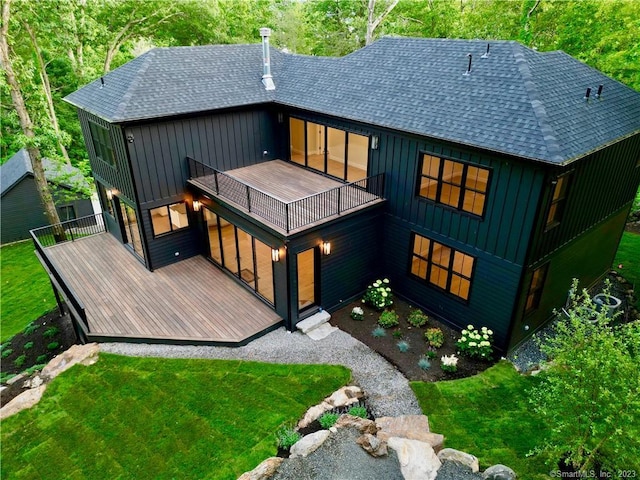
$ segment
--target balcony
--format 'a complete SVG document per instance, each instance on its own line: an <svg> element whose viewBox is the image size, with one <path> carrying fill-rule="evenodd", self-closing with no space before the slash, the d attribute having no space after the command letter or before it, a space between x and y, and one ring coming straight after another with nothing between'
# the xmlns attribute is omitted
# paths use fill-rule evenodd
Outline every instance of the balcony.
<svg viewBox="0 0 640 480"><path fill-rule="evenodd" d="M190 178L189 183L203 192L229 204L268 225L284 235L292 234L383 201L384 183L384 174L380 174L350 183L344 183L306 169L292 163L279 160L271 161L222 172L191 158L187 158Z"/></svg>

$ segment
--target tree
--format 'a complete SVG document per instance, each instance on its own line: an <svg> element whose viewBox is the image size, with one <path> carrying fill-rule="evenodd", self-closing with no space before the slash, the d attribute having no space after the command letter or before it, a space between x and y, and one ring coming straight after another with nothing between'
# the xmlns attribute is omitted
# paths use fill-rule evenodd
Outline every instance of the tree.
<svg viewBox="0 0 640 480"><path fill-rule="evenodd" d="M368 0L367 14L367 27L365 39L365 44L368 45L372 43L374 39L374 32L385 19L398 4L400 0L394 0L388 4L384 11L377 16L375 14L376 0Z"/></svg>
<svg viewBox="0 0 640 480"><path fill-rule="evenodd" d="M2 7L2 24L0 28L0 62L3 67L14 107L19 118L20 125L27 142L27 150L29 154L37 188L50 224L59 224L60 220L58 216L48 183L45 177L41 159L40 151L37 145L33 125L22 94L19 81L14 71L9 43L9 28L11 12L10 10L11 0L4 0Z"/></svg>
<svg viewBox="0 0 640 480"><path fill-rule="evenodd" d="M640 451L640 373L638 369L640 358L640 324L635 322L618 327L611 327L607 306L599 309L584 289L581 294L571 293L571 307L559 318L552 334L541 345L542 351L547 354L550 360L539 384L530 391L530 400L534 409L549 426L550 435L546 443L537 450L557 464L561 460L584 474L599 465L614 472L620 469L626 470L640 467L633 452ZM571 292L578 291L578 283L574 280Z"/></svg>

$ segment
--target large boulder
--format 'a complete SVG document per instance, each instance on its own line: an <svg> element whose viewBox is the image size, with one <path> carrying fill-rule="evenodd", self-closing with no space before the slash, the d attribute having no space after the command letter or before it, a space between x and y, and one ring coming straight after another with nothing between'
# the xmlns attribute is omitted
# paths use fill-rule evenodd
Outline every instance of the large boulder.
<svg viewBox="0 0 640 480"><path fill-rule="evenodd" d="M252 470L241 475L237 480L266 480L272 477L276 472L278 468L283 462L284 458L278 457L270 457L264 461Z"/></svg>
<svg viewBox="0 0 640 480"><path fill-rule="evenodd" d="M47 386L45 383L35 388L32 388L22 393L14 398L0 409L0 421L23 410L30 408L39 402Z"/></svg>
<svg viewBox="0 0 640 480"><path fill-rule="evenodd" d="M356 428L362 434L366 434L366 433L374 435L377 433L378 429L375 422L371 420L358 417L347 414L344 414L339 417L338 421L333 425L337 428L350 427Z"/></svg>
<svg viewBox="0 0 640 480"><path fill-rule="evenodd" d="M437 456L443 463L446 461L453 461L468 467L475 473L479 472L479 463L477 457L474 456L465 452L450 448L445 448L439 452Z"/></svg>
<svg viewBox="0 0 640 480"><path fill-rule="evenodd" d="M386 456L388 453L387 445L386 442L382 441L376 436L369 433L367 433L360 436L356 441L365 451L374 457L379 457Z"/></svg>
<svg viewBox="0 0 640 480"><path fill-rule="evenodd" d="M41 375L45 381L49 381L78 363L85 365L90 365L96 363L98 359L99 346L96 342L83 345L72 345L69 349L53 358L41 371Z"/></svg>
<svg viewBox="0 0 640 480"><path fill-rule="evenodd" d="M443 447L444 439L443 435L430 432L429 427L428 418L424 415L406 415L395 417L379 417L375 422L379 430L377 436L382 440L387 441L392 437L397 437L421 441L430 444L436 452L440 451Z"/></svg>
<svg viewBox="0 0 640 480"><path fill-rule="evenodd" d="M424 480L435 480L438 470L442 465L432 447L427 443L411 439L395 437L391 437L388 441L388 447L394 450L398 457L403 477L409 480L417 479Z"/></svg>
<svg viewBox="0 0 640 480"><path fill-rule="evenodd" d="M357 403L363 398L364 394L360 387L354 386L344 386L325 399L319 404L309 408L301 420L298 422L297 427L299 429L305 428L320 417L322 414L335 408L343 407Z"/></svg>
<svg viewBox="0 0 640 480"><path fill-rule="evenodd" d="M515 480L517 477L516 473L510 468L504 465L496 464L486 469L483 475L484 479L489 480Z"/></svg>
<svg viewBox="0 0 640 480"><path fill-rule="evenodd" d="M329 436L330 432L327 430L321 430L305 436L293 445L290 450L290 458L302 457L306 457L321 446Z"/></svg>

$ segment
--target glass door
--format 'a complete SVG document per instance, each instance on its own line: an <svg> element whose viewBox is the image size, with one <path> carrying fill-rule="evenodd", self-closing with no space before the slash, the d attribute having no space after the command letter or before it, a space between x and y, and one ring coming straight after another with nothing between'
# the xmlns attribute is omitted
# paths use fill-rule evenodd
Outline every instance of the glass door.
<svg viewBox="0 0 640 480"><path fill-rule="evenodd" d="M138 256L144 259L144 254L138 220L135 209L118 199L120 206L121 219L123 227L123 237L124 243L130 246Z"/></svg>
<svg viewBox="0 0 640 480"><path fill-rule="evenodd" d="M298 305L298 311L301 312L315 305L316 305L316 280L315 265L316 253L314 247L297 254Z"/></svg>

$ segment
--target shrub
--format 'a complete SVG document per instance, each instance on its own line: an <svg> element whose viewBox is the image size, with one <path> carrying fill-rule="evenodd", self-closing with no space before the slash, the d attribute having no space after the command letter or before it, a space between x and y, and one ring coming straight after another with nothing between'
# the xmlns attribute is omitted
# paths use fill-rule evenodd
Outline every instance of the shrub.
<svg viewBox="0 0 640 480"><path fill-rule="evenodd" d="M288 450L298 441L302 438L302 435L293 428L282 426L276 433L277 443L278 447L284 450Z"/></svg>
<svg viewBox="0 0 640 480"><path fill-rule="evenodd" d="M39 355L36 360L37 365L38 364L42 364L46 362L48 357L46 354L42 354L44 355Z"/></svg>
<svg viewBox="0 0 640 480"><path fill-rule="evenodd" d="M50 343L47 346L48 350L54 350L59 347L59 343L55 341Z"/></svg>
<svg viewBox="0 0 640 480"><path fill-rule="evenodd" d="M34 344L33 340L32 341L26 342L23 347L25 350L29 350L29 349L33 348Z"/></svg>
<svg viewBox="0 0 640 480"><path fill-rule="evenodd" d="M397 347L398 348L400 352L404 353L408 351L409 349L409 343L406 341L402 340L396 343Z"/></svg>
<svg viewBox="0 0 640 480"><path fill-rule="evenodd" d="M429 346L426 351L425 354L425 355L428 359L432 359L436 358L437 354L435 349L434 348L434 347Z"/></svg>
<svg viewBox="0 0 640 480"><path fill-rule="evenodd" d="M341 415L337 413L327 412L320 416L318 420L320 424L323 429L328 429L334 426L340 416Z"/></svg>
<svg viewBox="0 0 640 480"><path fill-rule="evenodd" d="M372 336L375 338L380 338L386 336L386 332L385 329L379 326L372 331Z"/></svg>
<svg viewBox="0 0 640 480"><path fill-rule="evenodd" d="M59 329L56 327L49 327L42 333L43 337L47 338L51 338L58 334L59 333Z"/></svg>
<svg viewBox="0 0 640 480"><path fill-rule="evenodd" d="M410 313L407 320L409 324L415 327L421 327L427 324L428 320L428 316L424 314L421 310L417 309L413 309Z"/></svg>
<svg viewBox="0 0 640 480"><path fill-rule="evenodd" d="M453 353L452 355L446 356L446 355L441 357L441 369L446 372L457 372L457 367L458 359Z"/></svg>
<svg viewBox="0 0 640 480"><path fill-rule="evenodd" d="M392 336L397 339L398 339L402 338L403 334L401 330L398 329L393 331Z"/></svg>
<svg viewBox="0 0 640 480"><path fill-rule="evenodd" d="M398 319L398 315L392 310L387 310L382 312L377 323L384 328L391 328L397 326L399 323Z"/></svg>
<svg viewBox="0 0 640 480"><path fill-rule="evenodd" d="M368 413L366 407L360 405L356 405L349 408L348 413L350 415L366 419L368 417Z"/></svg>
<svg viewBox="0 0 640 480"><path fill-rule="evenodd" d="M362 300L365 303L380 311L392 305L393 303L391 288L388 286L390 281L386 278L382 280L376 280L372 285L368 286Z"/></svg>
<svg viewBox="0 0 640 480"><path fill-rule="evenodd" d="M440 348L444 343L444 334L440 328L434 328L436 327L427 329L424 335L425 339L429 345L435 348Z"/></svg>
<svg viewBox="0 0 640 480"><path fill-rule="evenodd" d="M47 365L43 363L41 364L37 364L30 367L25 370L26 374L30 375L34 373L36 371L40 371Z"/></svg>
<svg viewBox="0 0 640 480"><path fill-rule="evenodd" d="M424 357L423 357L419 359L418 364L419 368L426 371L427 370L431 367L431 363L428 358Z"/></svg>
<svg viewBox="0 0 640 480"><path fill-rule="evenodd" d="M5 349L3 349L1 354L1 358L6 358L12 354L13 353L13 349L9 348Z"/></svg>
<svg viewBox="0 0 640 480"><path fill-rule="evenodd" d="M360 321L364 319L364 312L362 308L357 306L352 309L352 310L350 314L350 317L354 320Z"/></svg>
<svg viewBox="0 0 640 480"><path fill-rule="evenodd" d="M19 368L23 366L26 360L26 356L27 355L23 354L19 356L13 362L15 366Z"/></svg>
<svg viewBox="0 0 640 480"><path fill-rule="evenodd" d="M39 327L39 325L37 325L32 322L23 330L23 333L25 336L30 335L36 331Z"/></svg>
<svg viewBox="0 0 640 480"><path fill-rule="evenodd" d="M492 343L493 339L493 332L485 327L482 327L480 331L476 330L473 325L468 325L466 329L462 330L462 336L456 343L458 350L466 356L484 359L490 359L492 355L493 351Z"/></svg>

